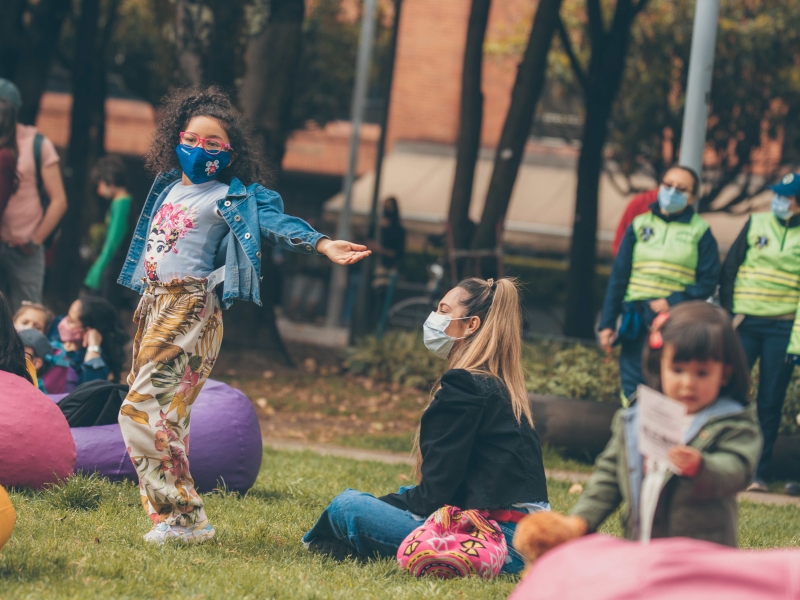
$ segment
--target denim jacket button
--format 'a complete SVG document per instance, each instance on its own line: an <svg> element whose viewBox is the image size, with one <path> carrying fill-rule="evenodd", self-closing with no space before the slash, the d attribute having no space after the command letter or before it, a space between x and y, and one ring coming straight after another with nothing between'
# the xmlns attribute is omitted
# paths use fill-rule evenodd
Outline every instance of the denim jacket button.
<svg viewBox="0 0 800 600"><path fill-rule="evenodd" d="M244 238L249 240L251 238L251 234L250 233L246 233L244 237Z"/></svg>
<svg viewBox="0 0 800 600"><path fill-rule="evenodd" d="M238 222L241 221L241 216L237 215L234 218L234 220Z"/></svg>
<svg viewBox="0 0 800 600"><path fill-rule="evenodd" d="M312 249L310 245L306 245L306 249L309 251L313 250Z"/></svg>
<svg viewBox="0 0 800 600"><path fill-rule="evenodd" d="M227 207L231 206L231 202L230 200L226 200L224 203L224 206Z"/></svg>
<svg viewBox="0 0 800 600"><path fill-rule="evenodd" d="M260 251L256 253L256 257L259 258L261 258L262 254Z"/></svg>

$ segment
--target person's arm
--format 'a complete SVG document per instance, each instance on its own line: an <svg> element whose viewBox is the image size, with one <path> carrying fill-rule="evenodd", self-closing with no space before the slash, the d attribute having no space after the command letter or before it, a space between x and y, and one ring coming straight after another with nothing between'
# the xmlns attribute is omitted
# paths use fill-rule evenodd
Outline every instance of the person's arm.
<svg viewBox="0 0 800 600"><path fill-rule="evenodd" d="M102 275L109 263L115 255L126 235L131 202L131 198L127 196L111 202L110 219L103 247L97 259L90 269L84 281L85 286L98 291L101 287Z"/></svg>
<svg viewBox="0 0 800 600"><path fill-rule="evenodd" d="M695 284L687 286L682 292L675 292L669 295L666 299L670 306L689 300L704 300L713 295L719 278L720 264L719 251L716 241L709 227L705 232L698 243L698 259L695 278Z"/></svg>
<svg viewBox="0 0 800 600"><path fill-rule="evenodd" d="M422 475L420 483L402 494L391 494L380 499L395 506L399 505L420 516L428 516L446 504L452 504L454 494L467 475L467 467L473 445L487 400L476 386L472 375L464 370L450 370L441 379L442 386L422 418L420 434L420 448L422 455Z"/></svg>
<svg viewBox="0 0 800 600"><path fill-rule="evenodd" d="M719 284L719 297L721 306L726 309L729 313L733 313L733 295L735 282L739 268L745 259L749 248L748 237L751 219L748 219L743 228L730 248L721 269Z"/></svg>
<svg viewBox="0 0 800 600"><path fill-rule="evenodd" d="M8 201L12 194L17 162L11 151L4 149L0 151L0 219L6 208Z"/></svg>
<svg viewBox="0 0 800 600"><path fill-rule="evenodd" d="M622 497L617 476L618 470L618 461L624 460L623 409L617 412L612 425L612 436L606 447L596 460L593 472L577 502L568 514L581 517L586 520L589 532L595 532L607 517L614 512L622 501Z"/></svg>
<svg viewBox="0 0 800 600"><path fill-rule="evenodd" d="M42 180L50 201L46 212L41 222L31 237L30 242L37 245L42 245L48 237L56 228L67 209L67 199L62 179L58 162L42 167Z"/></svg>
<svg viewBox="0 0 800 600"><path fill-rule="evenodd" d="M343 240L334 241L313 229L307 222L300 218L284 214L283 201L277 192L263 188L255 194L261 235L271 246L280 246L292 252L311 254L324 254L332 261L343 265L355 263L370 254L366 247Z"/></svg>
<svg viewBox="0 0 800 600"><path fill-rule="evenodd" d="M631 224L626 232L614 261L606 292L600 323L600 329L615 329L617 318L621 311L622 305L631 275L633 250L636 242L635 233Z"/></svg>
<svg viewBox="0 0 800 600"><path fill-rule="evenodd" d="M745 489L752 479L759 461L763 443L763 438L755 417L754 406L746 409L752 413L752 418L724 432L714 444L712 452L702 452L703 458L699 470L693 479L694 484L692 496L704 500L731 496Z"/></svg>

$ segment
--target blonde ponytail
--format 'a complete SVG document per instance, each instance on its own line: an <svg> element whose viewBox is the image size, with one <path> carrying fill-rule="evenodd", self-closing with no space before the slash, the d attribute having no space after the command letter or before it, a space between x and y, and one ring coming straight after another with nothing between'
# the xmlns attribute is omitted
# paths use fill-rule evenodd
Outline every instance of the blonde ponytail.
<svg viewBox="0 0 800 600"><path fill-rule="evenodd" d="M518 423L524 418L530 426L534 425L522 367L522 321L517 280L512 278L482 280L478 278L470 278L462 281L456 286L466 291L466 300L462 303L466 311L464 316L477 316L482 320L479 329L452 352L448 360L448 369L464 369L477 374L489 375L502 381L509 393L513 413ZM418 432L413 444L416 457L415 474L419 482L421 478L421 457ZM437 380L432 391L432 396L440 389L441 385Z"/></svg>

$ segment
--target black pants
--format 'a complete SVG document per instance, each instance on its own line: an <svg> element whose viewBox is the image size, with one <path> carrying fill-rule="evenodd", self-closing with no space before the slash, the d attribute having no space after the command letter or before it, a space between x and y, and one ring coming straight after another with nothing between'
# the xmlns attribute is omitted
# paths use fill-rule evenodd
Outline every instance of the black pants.
<svg viewBox="0 0 800 600"><path fill-rule="evenodd" d="M628 399L635 392L638 385L644 383L642 368L642 357L643 347L647 334L647 328L642 326L642 330L635 340L622 340L619 361L619 367L622 391Z"/></svg>
<svg viewBox="0 0 800 600"><path fill-rule="evenodd" d="M777 440L785 395L795 364L787 359L786 352L789 342L793 324L792 320L779 320L750 316L746 316L737 329L751 369L758 358L760 358L760 371L757 398L758 415L764 438L764 446L756 477L764 479L770 463L774 445Z"/></svg>

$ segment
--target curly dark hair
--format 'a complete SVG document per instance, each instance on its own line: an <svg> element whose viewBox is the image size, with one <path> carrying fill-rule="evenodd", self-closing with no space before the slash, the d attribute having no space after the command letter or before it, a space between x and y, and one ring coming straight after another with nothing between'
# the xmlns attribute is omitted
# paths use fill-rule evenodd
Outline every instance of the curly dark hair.
<svg viewBox="0 0 800 600"><path fill-rule="evenodd" d="M268 168L255 132L243 116L234 106L230 98L221 88L214 86L205 87L200 86L173 90L162 98L157 125L150 148L145 157L145 166L154 173L180 168L175 148L179 142L180 132L184 131L192 117L205 116L217 119L225 129L235 154L235 159L230 166L220 171L219 180L228 183L235 177L245 184L258 183L269 186L273 179L273 171Z"/></svg>
<svg viewBox="0 0 800 600"><path fill-rule="evenodd" d="M0 371L5 371L21 377L32 383L32 379L27 369L24 345L14 327L10 305L4 294L0 291Z"/></svg>
<svg viewBox="0 0 800 600"><path fill-rule="evenodd" d="M123 348L128 339L128 335L120 324L116 310L112 304L102 298L94 296L81 297L81 308L80 321L86 327L96 329L102 336L101 348L110 370L114 382L118 382L122 374L123 360Z"/></svg>

